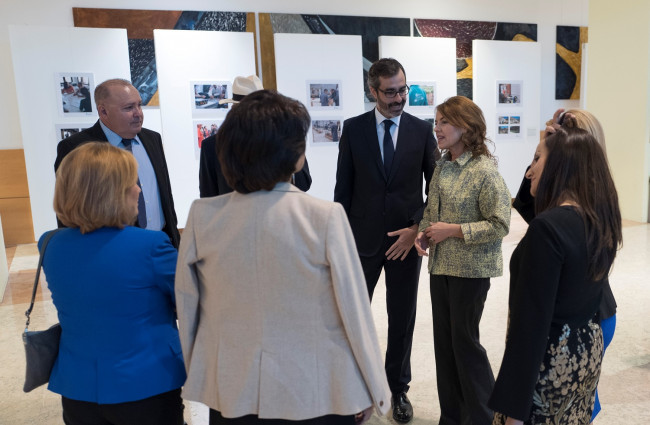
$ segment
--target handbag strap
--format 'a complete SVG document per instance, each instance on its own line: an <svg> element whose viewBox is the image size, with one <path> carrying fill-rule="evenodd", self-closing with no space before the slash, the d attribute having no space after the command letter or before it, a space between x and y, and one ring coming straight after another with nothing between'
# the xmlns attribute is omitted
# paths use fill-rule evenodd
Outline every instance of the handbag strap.
<svg viewBox="0 0 650 425"><path fill-rule="evenodd" d="M48 244L50 240L60 229L56 229L51 231L46 235L44 240L40 251L39 260L36 272L35 278L30 305L28 309L25 313L26 317L27 317L25 331L27 331L30 321L30 315L33 309L35 301L35 298L39 281L41 269L45 251Z"/></svg>

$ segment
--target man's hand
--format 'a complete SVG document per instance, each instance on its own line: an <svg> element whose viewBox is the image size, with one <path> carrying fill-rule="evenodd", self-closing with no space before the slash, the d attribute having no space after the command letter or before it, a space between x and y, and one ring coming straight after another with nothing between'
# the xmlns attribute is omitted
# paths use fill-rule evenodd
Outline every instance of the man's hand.
<svg viewBox="0 0 650 425"><path fill-rule="evenodd" d="M514 419L515 418L507 417L505 424L506 425L523 425L523 421Z"/></svg>
<svg viewBox="0 0 650 425"><path fill-rule="evenodd" d="M424 232L419 232L416 238L415 243L414 245L419 256L428 256L428 252L427 251L429 247L429 239Z"/></svg>
<svg viewBox="0 0 650 425"><path fill-rule="evenodd" d="M432 241L437 244L445 240L450 237L464 238L461 229L461 225L442 222L437 222L435 223L430 223L430 226L425 229L425 235Z"/></svg>
<svg viewBox="0 0 650 425"><path fill-rule="evenodd" d="M386 233L390 237L398 236L398 240L392 245L385 254L388 260L399 259L403 261L408 254L411 248L413 248L415 239L417 235L417 225L413 225L413 226Z"/></svg>

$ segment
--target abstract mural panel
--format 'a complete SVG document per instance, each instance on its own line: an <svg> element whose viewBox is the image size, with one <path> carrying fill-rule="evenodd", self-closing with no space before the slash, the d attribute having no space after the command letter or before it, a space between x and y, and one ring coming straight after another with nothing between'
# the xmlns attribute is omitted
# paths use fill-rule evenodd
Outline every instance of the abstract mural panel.
<svg viewBox="0 0 650 425"><path fill-rule="evenodd" d="M564 26L557 26L556 33L556 76L555 99L580 99L581 74L582 56L582 44L588 42L588 27Z"/></svg>
<svg viewBox="0 0 650 425"><path fill-rule="evenodd" d="M259 13L260 29L260 38L264 84L266 88L276 88L273 33L323 34L352 35L360 35L362 39L362 50L363 60L362 69L364 81L365 101L370 102L374 101L367 87L367 73L372 63L379 59L378 36L410 36L410 20L406 18L389 18L329 15L286 14L268 13ZM336 60L336 58L323 58L323 60Z"/></svg>
<svg viewBox="0 0 650 425"><path fill-rule="evenodd" d="M472 40L524 41L537 41L537 24L493 22L487 21L440 20L436 19L414 19L414 36L455 38L457 45L457 94L472 99L472 77L473 73L472 52Z"/></svg>
<svg viewBox="0 0 650 425"><path fill-rule="evenodd" d="M153 35L153 29L201 30L206 31L255 32L255 20L254 13L240 12L144 10L122 9L73 8L74 26L79 27L106 28L125 28L127 31L132 83L140 92L144 106L158 106L158 86ZM215 47L215 52L205 54L218 54L218 47ZM200 58L197 58L197 66L200 66Z"/></svg>

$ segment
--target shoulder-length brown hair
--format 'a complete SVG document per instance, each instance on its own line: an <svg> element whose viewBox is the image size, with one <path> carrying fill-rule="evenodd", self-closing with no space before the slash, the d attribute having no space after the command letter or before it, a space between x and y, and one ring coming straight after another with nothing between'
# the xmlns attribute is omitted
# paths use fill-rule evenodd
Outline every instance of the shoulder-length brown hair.
<svg viewBox="0 0 650 425"><path fill-rule="evenodd" d="M483 155L489 158L493 158L486 144L489 140L486 135L486 123L481 109L471 100L463 96L454 96L449 98L441 104L437 106L437 110L452 126L465 130L461 136L461 140L467 151L471 152L473 157L477 157Z"/></svg>
<svg viewBox="0 0 650 425"><path fill-rule="evenodd" d="M622 225L617 193L603 149L593 135L584 129L563 127L545 138L544 142L548 153L535 196L535 209L537 214L568 201L574 202L580 207L576 208L585 222L587 240L589 276L596 281L607 276L618 249L622 243Z"/></svg>
<svg viewBox="0 0 650 425"><path fill-rule="evenodd" d="M116 227L120 228L133 223L135 219L132 209L126 203L126 191L137 183L137 163L133 155L106 142L88 142L71 151L62 161L56 173L54 201L54 209L60 221L66 226L79 228L82 233L87 233L102 227Z"/></svg>

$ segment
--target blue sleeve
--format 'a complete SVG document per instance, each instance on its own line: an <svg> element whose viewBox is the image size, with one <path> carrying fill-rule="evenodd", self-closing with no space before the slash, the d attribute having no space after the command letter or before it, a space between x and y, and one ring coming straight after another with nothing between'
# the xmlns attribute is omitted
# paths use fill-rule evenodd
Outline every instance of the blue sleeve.
<svg viewBox="0 0 650 425"><path fill-rule="evenodd" d="M175 307L174 282L178 252L171 243L168 236L162 232L157 232L157 237L153 243L151 256L153 265L153 269L156 283L165 294L169 295Z"/></svg>

